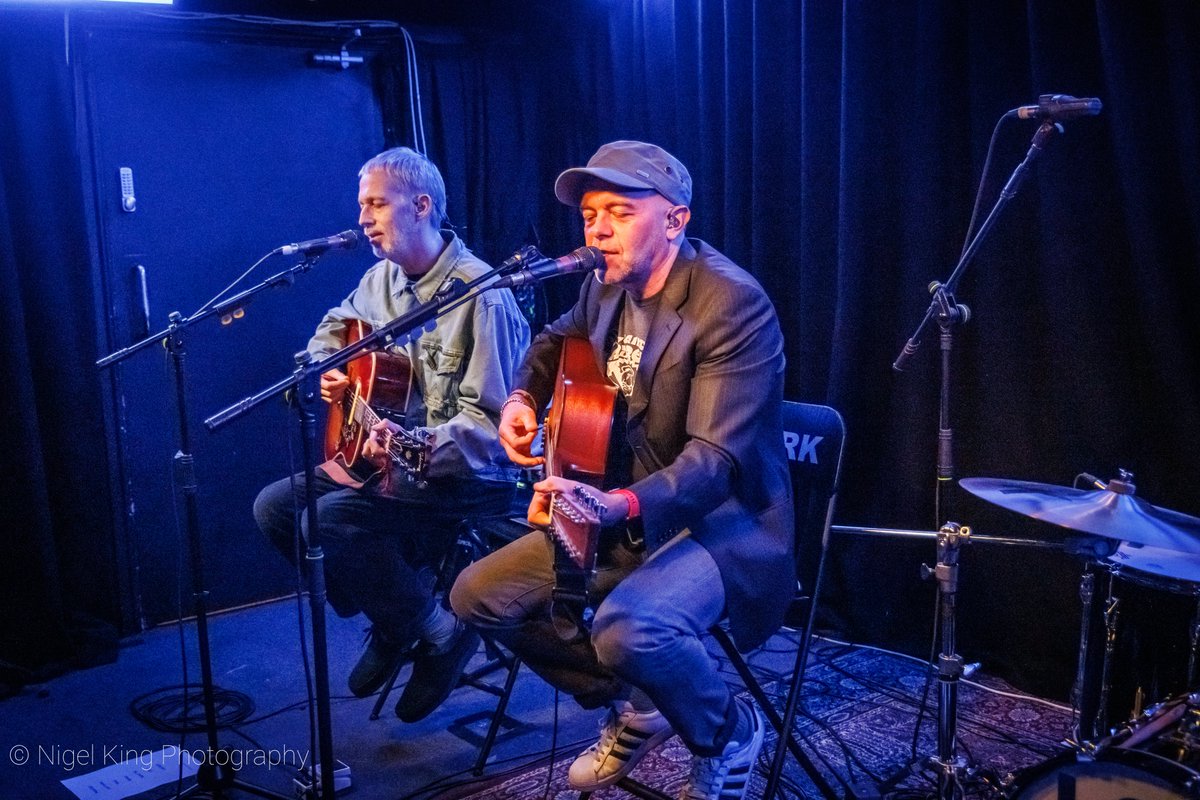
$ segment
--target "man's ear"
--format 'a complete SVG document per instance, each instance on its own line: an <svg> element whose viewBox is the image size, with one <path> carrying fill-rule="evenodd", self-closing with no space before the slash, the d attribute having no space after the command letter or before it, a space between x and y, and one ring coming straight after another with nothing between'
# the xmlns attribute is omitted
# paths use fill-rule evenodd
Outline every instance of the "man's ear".
<svg viewBox="0 0 1200 800"><path fill-rule="evenodd" d="M674 239L681 235L690 220L690 209L686 206L681 205L672 207L667 213L667 235L669 239Z"/></svg>
<svg viewBox="0 0 1200 800"><path fill-rule="evenodd" d="M413 201L415 208L418 221L428 216L432 210L432 201L430 196L426 194L422 194L415 197Z"/></svg>

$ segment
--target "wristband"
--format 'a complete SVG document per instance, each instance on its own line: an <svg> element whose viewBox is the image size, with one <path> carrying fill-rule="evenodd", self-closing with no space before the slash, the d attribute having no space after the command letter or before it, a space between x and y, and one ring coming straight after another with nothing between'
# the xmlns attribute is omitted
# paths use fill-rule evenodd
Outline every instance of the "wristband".
<svg viewBox="0 0 1200 800"><path fill-rule="evenodd" d="M628 510L626 519L635 519L640 517L640 504L636 495L631 490L625 488L612 490L612 493L621 495L627 499L628 505Z"/></svg>
<svg viewBox="0 0 1200 800"><path fill-rule="evenodd" d="M516 403L522 404L536 412L536 408L531 398L527 393L517 390L512 393L502 404L500 408L500 414L503 415L504 410L509 404Z"/></svg>

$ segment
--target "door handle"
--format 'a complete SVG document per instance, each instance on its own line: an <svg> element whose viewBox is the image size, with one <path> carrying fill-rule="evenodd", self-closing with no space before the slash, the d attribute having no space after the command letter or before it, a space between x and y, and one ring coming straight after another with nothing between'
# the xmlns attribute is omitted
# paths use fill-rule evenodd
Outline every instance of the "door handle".
<svg viewBox="0 0 1200 800"><path fill-rule="evenodd" d="M147 273L145 267L140 264L135 264L134 270L138 280L140 291L141 308L142 312L144 325L142 333L138 338L143 338L150 334L151 316L148 296Z"/></svg>

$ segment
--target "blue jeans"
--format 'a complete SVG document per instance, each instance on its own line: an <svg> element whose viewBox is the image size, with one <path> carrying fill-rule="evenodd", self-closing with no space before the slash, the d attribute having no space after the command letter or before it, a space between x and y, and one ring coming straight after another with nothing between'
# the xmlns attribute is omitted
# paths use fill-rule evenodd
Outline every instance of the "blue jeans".
<svg viewBox="0 0 1200 800"><path fill-rule="evenodd" d="M733 696L700 637L724 615L725 595L717 565L708 551L683 532L648 559L617 546L610 551L589 586L593 604L599 599L589 637L567 642L558 636L548 613L554 581L552 548L543 532L535 531L467 567L451 590L451 605L460 618L487 632L518 654L531 669L553 686L575 696L583 707L596 707L628 696L630 687L637 687L652 700L692 752L705 757L720 754L738 721Z"/></svg>
<svg viewBox="0 0 1200 800"><path fill-rule="evenodd" d="M338 616L349 617L361 612L393 641L415 638L417 624L433 610L433 569L454 542L459 521L470 515L498 514L508 512L515 489L514 484L473 479L431 479L425 489L394 476L388 491L381 491L376 477L359 490L336 483L318 468L315 483L328 601ZM295 565L297 518L308 530L304 473L295 476L295 495L292 489L292 479L284 478L264 488L254 502L254 514L257 524L281 553Z"/></svg>

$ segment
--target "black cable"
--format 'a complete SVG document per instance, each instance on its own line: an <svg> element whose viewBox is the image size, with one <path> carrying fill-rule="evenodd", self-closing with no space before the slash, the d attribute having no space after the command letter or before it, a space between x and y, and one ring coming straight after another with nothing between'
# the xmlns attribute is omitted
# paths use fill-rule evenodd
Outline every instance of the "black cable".
<svg viewBox="0 0 1200 800"><path fill-rule="evenodd" d="M935 594L934 611L934 627L931 637L930 654L925 666L925 680L920 701L910 749L910 763L915 763L918 759L917 750L920 731L927 708L929 694L931 687L937 648L939 639L939 628L938 623L941 612L942 594L940 587Z"/></svg>
<svg viewBox="0 0 1200 800"><path fill-rule="evenodd" d="M139 722L156 731L172 733L192 733L206 731L206 726L203 703L197 706L195 699L198 693L202 693L202 686L182 684L157 689L134 698L129 704L130 712ZM251 716L255 709L253 700L243 693L214 687L213 696L217 728L230 728L243 722Z"/></svg>
<svg viewBox="0 0 1200 800"><path fill-rule="evenodd" d="M1002 124L1011 115L1007 112L999 119L994 127L989 143L972 212L964 242L962 253L964 254L969 246L973 237L975 224L981 205L982 196L999 131Z"/></svg>
<svg viewBox="0 0 1200 800"><path fill-rule="evenodd" d="M1055 752L1052 745L1042 740L1035 740L1017 737L983 719L972 716L965 709L959 720L961 733L1021 747L1042 755L1049 755ZM916 707L918 702L890 686L848 671L833 663L822 663L823 666L856 682L869 690ZM855 698L837 695L830 695L837 698L859 702L866 702ZM915 763L915 757L910 763Z"/></svg>
<svg viewBox="0 0 1200 800"><path fill-rule="evenodd" d="M549 797L552 784L553 766L557 757L557 743L558 737L560 693L558 687L554 687L554 704L553 721L551 735L551 746L546 779L546 786L543 795L543 800L549 800Z"/></svg>
<svg viewBox="0 0 1200 800"><path fill-rule="evenodd" d="M319 752L317 728L315 691L309 655L309 648L307 636L307 621L304 605L304 588L305 580L302 566L304 562L302 520L302 512L296 490L296 458L291 425L287 423L290 413L284 412L284 438L287 444L289 475L289 488L291 493L293 512L293 552L295 564L296 589L295 596L297 611L298 635L307 701L308 729L311 753L315 754ZM306 486L306 493L314 488ZM316 765L314 763L313 771L315 776Z"/></svg>

